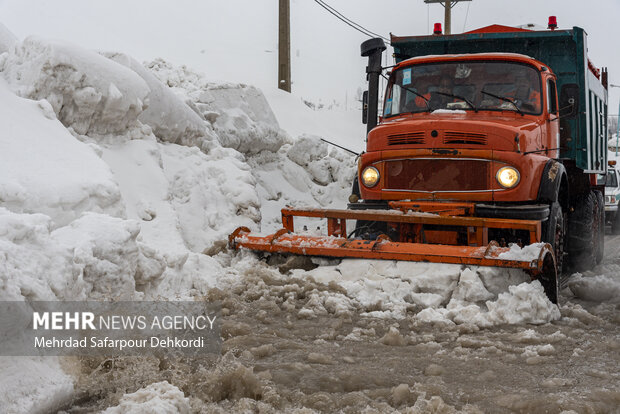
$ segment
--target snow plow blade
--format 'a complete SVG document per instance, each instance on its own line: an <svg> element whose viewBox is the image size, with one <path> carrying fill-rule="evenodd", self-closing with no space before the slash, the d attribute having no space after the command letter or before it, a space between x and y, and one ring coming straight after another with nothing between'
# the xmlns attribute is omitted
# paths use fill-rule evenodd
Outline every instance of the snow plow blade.
<svg viewBox="0 0 620 414"><path fill-rule="evenodd" d="M337 258L351 258L441 263L522 269L531 275L532 279L540 279L551 301L557 303L558 286L555 259L550 245L541 243L539 253L525 258L515 258L507 253L511 249L507 247L500 247L497 242L486 240L488 227L513 228L532 231L533 240L540 241L540 222L527 220L482 219L477 217L401 214L397 211L369 211L308 209L304 210L282 209L283 228L268 236L253 235L247 227L239 227L229 237L229 246L233 249L244 248L261 252ZM433 244L415 241L411 242L398 242L389 240L386 236L381 236L376 240L347 239L346 219L370 220L419 226L424 224L454 226L464 226L468 228L470 245ZM297 234L294 230L293 216L328 218L328 235Z"/></svg>

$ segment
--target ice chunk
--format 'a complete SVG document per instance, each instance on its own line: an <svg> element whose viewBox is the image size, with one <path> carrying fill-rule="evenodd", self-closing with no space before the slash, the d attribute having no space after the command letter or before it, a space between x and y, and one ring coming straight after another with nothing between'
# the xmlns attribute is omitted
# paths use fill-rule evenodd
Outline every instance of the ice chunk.
<svg viewBox="0 0 620 414"><path fill-rule="evenodd" d="M451 298L473 302L483 301L493 299L494 295L488 291L476 273L468 268L461 271L459 282Z"/></svg>
<svg viewBox="0 0 620 414"><path fill-rule="evenodd" d="M106 409L103 413L108 414L140 414L147 413L170 414L190 414L190 405L189 400L180 389L166 381L161 382L154 383L133 393L124 395L117 406Z"/></svg>

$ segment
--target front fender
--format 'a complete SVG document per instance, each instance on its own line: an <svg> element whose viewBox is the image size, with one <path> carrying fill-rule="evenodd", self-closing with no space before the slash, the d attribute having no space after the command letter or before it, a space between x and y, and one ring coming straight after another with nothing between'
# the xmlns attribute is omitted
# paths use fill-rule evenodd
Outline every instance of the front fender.
<svg viewBox="0 0 620 414"><path fill-rule="evenodd" d="M541 203L547 203L549 204L558 201L564 206L566 205L565 201L569 200L568 186L562 189L562 182L566 182L567 173L563 164L551 158L546 164L541 177L540 187L538 192L537 201Z"/></svg>

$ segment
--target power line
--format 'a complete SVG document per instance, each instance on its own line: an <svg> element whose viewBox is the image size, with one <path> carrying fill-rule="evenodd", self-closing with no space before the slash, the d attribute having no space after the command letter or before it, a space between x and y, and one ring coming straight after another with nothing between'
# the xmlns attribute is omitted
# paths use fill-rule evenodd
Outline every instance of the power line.
<svg viewBox="0 0 620 414"><path fill-rule="evenodd" d="M321 0L313 0L318 4L330 13L351 27L360 32L372 38L374 37L378 37L388 42L391 41L387 38L371 31L351 20Z"/></svg>
<svg viewBox="0 0 620 414"><path fill-rule="evenodd" d="M365 34L370 37L379 37L389 42L389 39L378 34L373 32L348 18L326 3L322 0L314 0L319 4L335 16L349 25L353 27L357 30Z"/></svg>
<svg viewBox="0 0 620 414"><path fill-rule="evenodd" d="M471 3L468 3L467 8L467 10L465 18L462 32L465 32L466 25L468 17L470 7Z"/></svg>

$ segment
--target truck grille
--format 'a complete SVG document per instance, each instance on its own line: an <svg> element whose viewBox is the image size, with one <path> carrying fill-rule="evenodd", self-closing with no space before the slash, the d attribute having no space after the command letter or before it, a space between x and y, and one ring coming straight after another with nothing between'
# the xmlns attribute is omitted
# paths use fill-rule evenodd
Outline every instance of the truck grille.
<svg viewBox="0 0 620 414"><path fill-rule="evenodd" d="M487 135L482 133L465 132L449 131L444 132L444 144L468 144L487 145Z"/></svg>
<svg viewBox="0 0 620 414"><path fill-rule="evenodd" d="M424 144L424 134L426 134L422 131L420 132L412 132L396 134L388 135L388 145L397 145L418 144Z"/></svg>
<svg viewBox="0 0 620 414"><path fill-rule="evenodd" d="M386 190L401 190L434 192L441 191L478 191L490 189L489 176L490 161L467 159L405 159L401 160L386 161Z"/></svg>

